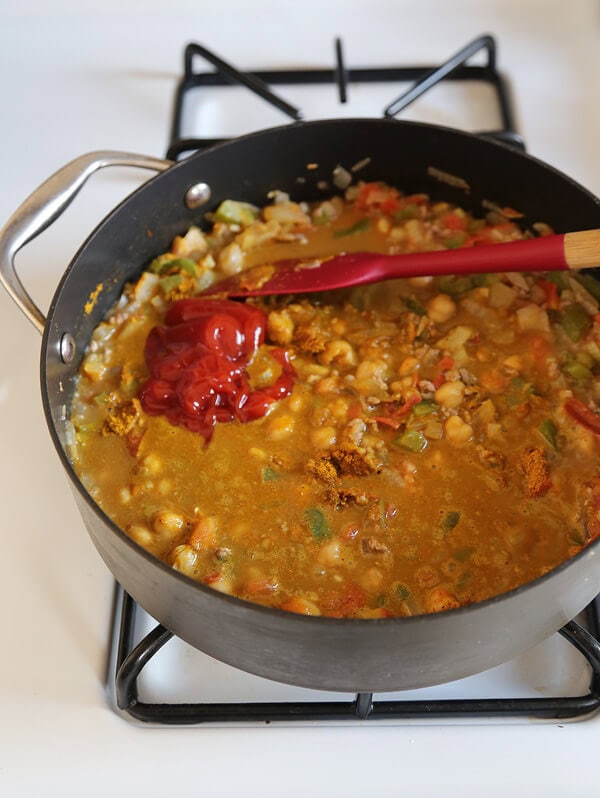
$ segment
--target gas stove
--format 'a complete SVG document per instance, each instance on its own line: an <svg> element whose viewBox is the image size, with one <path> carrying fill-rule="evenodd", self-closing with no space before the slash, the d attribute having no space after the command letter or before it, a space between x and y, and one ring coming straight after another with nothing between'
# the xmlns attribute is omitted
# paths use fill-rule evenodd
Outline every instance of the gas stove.
<svg viewBox="0 0 600 798"><path fill-rule="evenodd" d="M438 723L455 724L577 720L592 716L600 707L600 598L595 600L577 620L515 660L466 679L425 689L386 694L321 692L279 684L243 672L219 662L184 643L154 621L118 586L115 593L107 695L114 709L127 720L146 725L343 724ZM335 39L332 69L239 70L202 45L192 43L185 48L183 73L177 88L167 157L176 160L235 136L260 129L306 119L373 116L395 116L464 129L502 140L513 147L526 147L516 131L509 84L497 66L496 41L491 35L479 36L439 66L347 67L342 40Z"/></svg>

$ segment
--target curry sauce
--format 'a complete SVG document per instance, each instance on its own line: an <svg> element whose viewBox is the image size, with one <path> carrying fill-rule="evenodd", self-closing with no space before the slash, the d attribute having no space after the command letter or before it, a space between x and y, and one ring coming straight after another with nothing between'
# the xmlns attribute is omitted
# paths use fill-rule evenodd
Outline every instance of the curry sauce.
<svg viewBox="0 0 600 798"><path fill-rule="evenodd" d="M598 374L600 367L599 291L593 279L565 274L539 275L508 274L397 280L356 289L307 296L247 299L250 315L264 329L252 348L243 347L247 328L227 332L245 351L235 368L247 396L274 395L273 386L288 385L257 415L225 412L232 399L223 380L220 394L204 373L201 381L189 357L170 365L166 382L149 359L149 341L164 340L177 353L187 339L181 303L204 303L196 295L223 277L283 258L324 256L341 251L414 251L500 243L524 237L511 209L500 209L485 220L422 195L407 196L381 183L350 187L346 196L307 206L278 193L264 209L228 200L219 207L205 232L195 226L143 272L96 331L82 367L72 411L74 465L95 501L134 541L191 578L246 600L305 614L375 618L446 610L493 596L536 578L580 550L600 533ZM144 401L151 381L170 409L186 406L183 414ZM226 332L220 321L211 333L219 351ZM211 429L192 421L211 411ZM206 355L204 338L195 354Z"/></svg>

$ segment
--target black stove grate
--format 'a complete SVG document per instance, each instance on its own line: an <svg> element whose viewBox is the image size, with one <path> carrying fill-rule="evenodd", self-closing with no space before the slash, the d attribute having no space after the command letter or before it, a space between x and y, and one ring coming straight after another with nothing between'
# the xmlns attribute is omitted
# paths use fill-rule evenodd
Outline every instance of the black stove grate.
<svg viewBox="0 0 600 798"><path fill-rule="evenodd" d="M442 80L482 82L492 87L500 116L501 128L497 130L483 131L483 135L491 135L523 149L523 140L516 131L508 85L496 65L496 42L492 36L486 35L477 38L439 66L412 66L368 68L346 68L341 39L335 39L335 66L331 69L294 69L247 72L240 71L201 45L193 43L186 47L184 57L184 72L177 88L167 158L174 160L192 152L222 143L225 138L183 138L184 103L189 91L234 85L244 86L297 123L303 118L301 110L290 104L276 92L275 87L290 85L336 85L340 104L347 102L351 84L385 83L394 84L412 82L412 86L382 110L382 116L393 117ZM215 71L196 72L194 66L198 57L215 67ZM482 51L486 54L486 63L482 65L467 64L470 59Z"/></svg>
<svg viewBox="0 0 600 798"><path fill-rule="evenodd" d="M592 668L588 694L574 697L418 700L375 700L372 693L358 693L347 701L195 703L145 703L139 699L138 678L149 661L172 638L172 633L159 624L137 644L134 635L137 604L118 587L114 613L108 686L118 709L132 719L150 724L177 725L286 721L370 721L445 718L509 718L522 717L550 720L583 718L600 709L600 596L585 609L587 630L572 620L559 631L583 656ZM302 112L278 95L273 87L298 84L336 84L340 103L345 103L352 83L387 82L392 83L413 82L412 86L383 110L383 116L392 117L441 80L472 80L486 82L494 88L502 123L501 130L485 131L481 135L495 136L514 146L523 147L523 141L516 132L507 85L496 65L496 42L488 35L475 39L439 67L408 66L388 68L346 69L341 40L335 40L335 66L332 70L322 69L241 72L202 46L190 43L185 49L184 74L177 89L168 158L175 159L219 143L225 139L182 138L183 106L187 92L194 89L236 84L245 86L284 113L295 123L302 119ZM199 56L216 68L214 72L194 72L194 60ZM467 60L483 50L488 57L484 65L468 65Z"/></svg>
<svg viewBox="0 0 600 798"><path fill-rule="evenodd" d="M159 624L135 646L134 633L137 605L132 598L118 587L115 604L114 645L114 658L109 675L109 689L118 709L134 720L145 723L178 726L210 723L225 724L287 722L404 721L421 719L499 719L522 718L542 720L570 720L587 717L600 708L600 598L595 599L586 610L586 621L589 631L572 620L559 631L585 658L591 668L589 693L576 697L414 700L379 700L371 693L356 693L346 701L319 700L315 701L159 703L142 702L139 697L138 680L145 666L174 635Z"/></svg>

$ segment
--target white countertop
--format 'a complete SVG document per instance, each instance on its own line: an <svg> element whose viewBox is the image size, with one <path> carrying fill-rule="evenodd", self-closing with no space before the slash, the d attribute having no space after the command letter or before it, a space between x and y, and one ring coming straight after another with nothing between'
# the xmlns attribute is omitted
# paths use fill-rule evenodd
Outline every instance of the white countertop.
<svg viewBox="0 0 600 798"><path fill-rule="evenodd" d="M228 796L385 795L454 796L596 796L600 789L600 717L574 724L480 726L406 725L383 727L145 729L128 724L109 709L103 688L113 580L87 537L45 426L38 387L39 335L0 290L0 445L1 511L0 594L3 628L0 662L0 796L107 796L140 792L147 798L183 793ZM3 109L0 131L0 225L26 196L56 168L86 151L109 148L164 155L173 94L186 42L199 41L244 67L332 66L333 36L342 35L349 67L440 62L480 33L493 33L499 42L499 66L512 80L519 127L531 152L566 172L600 195L600 94L600 8L595 0L437 1L304 0L301 4L185 1L155 2L5 0L0 5L0 99ZM136 182L129 175L99 175L63 218L18 257L21 278L42 308L46 309L62 271L89 230Z"/></svg>

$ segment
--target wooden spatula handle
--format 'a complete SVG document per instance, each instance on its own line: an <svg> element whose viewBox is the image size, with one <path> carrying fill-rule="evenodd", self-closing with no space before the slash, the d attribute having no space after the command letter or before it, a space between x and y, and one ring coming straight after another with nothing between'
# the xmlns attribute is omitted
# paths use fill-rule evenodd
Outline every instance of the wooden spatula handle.
<svg viewBox="0 0 600 798"><path fill-rule="evenodd" d="M589 230L564 234L564 253L566 262L569 269L576 269L600 267L600 229Z"/></svg>

